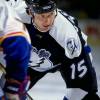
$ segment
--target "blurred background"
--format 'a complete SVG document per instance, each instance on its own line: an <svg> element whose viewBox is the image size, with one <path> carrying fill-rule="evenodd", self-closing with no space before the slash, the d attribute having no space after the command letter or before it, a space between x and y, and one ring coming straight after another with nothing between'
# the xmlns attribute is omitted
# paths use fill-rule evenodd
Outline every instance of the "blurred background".
<svg viewBox="0 0 100 100"><path fill-rule="evenodd" d="M92 44L97 45L97 43L100 47L100 38L99 40L100 36L100 11L99 0L63 0L59 1L61 0L56 0L57 4L58 4L58 8L62 9L63 10L69 14L77 18L79 22L80 26L80 27L84 33L85 32L88 36L89 34L89 39L88 41Z"/></svg>
<svg viewBox="0 0 100 100"><path fill-rule="evenodd" d="M100 11L99 0L63 0L59 1L61 0L56 0L56 1L58 5L58 7L62 9L68 13L77 17L81 19L99 19L100 17Z"/></svg>
<svg viewBox="0 0 100 100"><path fill-rule="evenodd" d="M100 5L99 0L56 0L58 7L59 8L63 10L69 14L75 17L78 19L79 25L81 29L84 33L88 35L88 44L90 44L92 49L93 61L93 66L95 67L97 75L97 78L99 89L98 93L100 97L100 94L100 62ZM34 97L35 100L62 100L63 97L66 93L65 84L61 77L59 72L55 72L57 73L51 74L49 73L36 84L30 92L31 96ZM82 96L78 94L77 93L75 90L74 92L76 92L76 95L74 95L73 96L73 91L68 91L67 89L67 94L72 96L71 100L81 100L77 98L77 96L80 97ZM76 97L77 99L74 98Z"/></svg>

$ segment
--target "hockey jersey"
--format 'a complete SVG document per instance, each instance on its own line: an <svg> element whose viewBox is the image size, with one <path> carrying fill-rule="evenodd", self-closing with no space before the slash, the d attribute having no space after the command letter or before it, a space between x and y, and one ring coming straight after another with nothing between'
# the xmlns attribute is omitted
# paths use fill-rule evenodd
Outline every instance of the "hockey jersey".
<svg viewBox="0 0 100 100"><path fill-rule="evenodd" d="M64 57L69 58L67 59L72 59L79 56L80 55L82 50L82 46L78 33L78 29L75 25L74 20L76 20L72 17L68 15L65 16L69 18L69 20L64 17L59 10L58 13L56 17L53 25L51 29L47 32L40 32L35 28L33 24L26 24L27 29L28 29L32 44L33 48L33 54L31 54L30 64L34 66L33 69L34 69L41 72L55 67L61 65L61 64L64 59ZM82 33L82 35L85 41L86 41L87 37L86 35ZM36 56L37 53L38 56ZM37 65L36 63L37 60ZM72 25L74 24L74 26ZM36 59L34 58L36 57ZM42 60L43 58L43 62ZM73 24L72 23L73 21ZM34 56L35 54L35 57Z"/></svg>
<svg viewBox="0 0 100 100"><path fill-rule="evenodd" d="M0 8L3 10L0 10L0 17L1 15L0 20L0 41L1 43L3 39L7 37L11 36L15 35L14 36L18 34L19 35L25 36L28 41L30 42L29 36L27 30L23 24L22 25L21 19L15 11L11 9L11 8L6 2L2 1L0 4ZM17 34L12 34L15 33Z"/></svg>
<svg viewBox="0 0 100 100"><path fill-rule="evenodd" d="M26 24L27 29L28 29L31 40L32 45L33 47L30 60L29 65L33 70L40 72L54 72L55 70L59 70L61 73L65 81L68 88L80 88L86 91L97 91L97 82L94 68L93 68L91 60L89 55L91 51L90 47L87 44L87 36L82 32L78 26L78 23L75 18L59 10L57 13L57 15L54 21L54 23L52 27L49 31L45 32L41 32L36 29L32 23L30 24Z"/></svg>

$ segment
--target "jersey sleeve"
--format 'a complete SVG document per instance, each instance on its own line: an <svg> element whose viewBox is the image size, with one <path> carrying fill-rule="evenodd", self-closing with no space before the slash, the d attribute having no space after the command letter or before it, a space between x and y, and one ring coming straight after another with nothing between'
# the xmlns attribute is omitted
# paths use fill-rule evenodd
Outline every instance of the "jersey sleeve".
<svg viewBox="0 0 100 100"><path fill-rule="evenodd" d="M79 36L78 35L78 28L73 24L66 18L61 14L58 12L58 14L55 20L54 25L54 26L51 30L50 34L58 43L58 45L59 43L61 47L64 48L66 57L69 57L67 58L72 59L79 56L81 53L82 47Z"/></svg>
<svg viewBox="0 0 100 100"><path fill-rule="evenodd" d="M29 62L30 52L30 47L31 49L30 45L24 37L20 36L16 36L14 37L15 36L7 38L3 41L2 45L3 51L5 55L6 65L7 77L14 78L12 79L20 80L20 81L24 80L26 73L27 75L28 60Z"/></svg>
<svg viewBox="0 0 100 100"><path fill-rule="evenodd" d="M8 14L4 1L2 0L2 2L0 2L0 35L2 33L5 27L5 23L7 22L7 12ZM5 14L5 12L6 12L6 13Z"/></svg>
<svg viewBox="0 0 100 100"><path fill-rule="evenodd" d="M65 50L65 54L68 58L72 59L79 56L81 53L82 47L79 36L78 37L77 31L74 27L74 26L69 24L67 31L67 33L65 37L66 37L65 42L65 47L64 45Z"/></svg>

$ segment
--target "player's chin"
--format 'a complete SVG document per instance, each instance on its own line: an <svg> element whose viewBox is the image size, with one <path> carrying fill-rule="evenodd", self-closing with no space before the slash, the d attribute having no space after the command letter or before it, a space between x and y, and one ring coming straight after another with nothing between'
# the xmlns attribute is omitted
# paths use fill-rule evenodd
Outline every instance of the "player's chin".
<svg viewBox="0 0 100 100"><path fill-rule="evenodd" d="M40 31L45 32L46 32L50 30L50 27L45 27Z"/></svg>

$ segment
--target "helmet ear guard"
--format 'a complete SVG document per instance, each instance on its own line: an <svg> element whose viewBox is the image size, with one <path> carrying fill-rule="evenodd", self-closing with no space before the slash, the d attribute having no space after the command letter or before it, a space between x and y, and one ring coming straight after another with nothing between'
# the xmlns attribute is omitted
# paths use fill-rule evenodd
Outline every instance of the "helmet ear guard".
<svg viewBox="0 0 100 100"><path fill-rule="evenodd" d="M30 9L32 13L39 13L37 14L49 12L54 10L58 7L56 7L56 3L52 0L25 0L26 3L28 7L28 11Z"/></svg>

